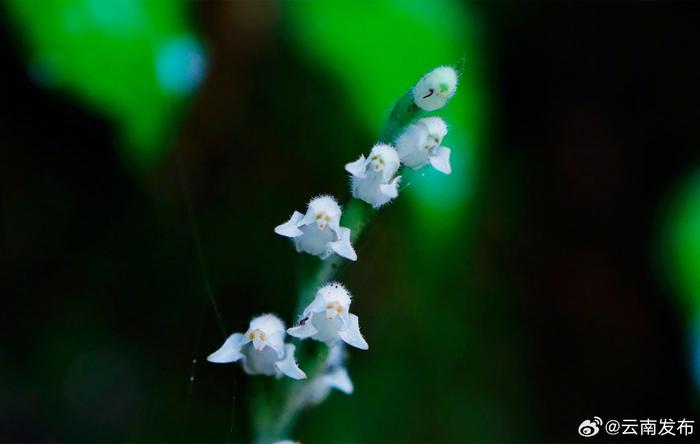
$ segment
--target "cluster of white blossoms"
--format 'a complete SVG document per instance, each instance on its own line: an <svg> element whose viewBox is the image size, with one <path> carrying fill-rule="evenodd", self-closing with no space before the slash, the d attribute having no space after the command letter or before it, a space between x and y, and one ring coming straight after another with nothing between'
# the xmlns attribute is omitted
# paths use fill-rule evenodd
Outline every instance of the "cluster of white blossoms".
<svg viewBox="0 0 700 444"><path fill-rule="evenodd" d="M379 208L398 196L398 187L401 177L397 173L401 164L416 170L428 165L445 174L451 174L450 156L451 150L440 145L448 131L446 123L439 117L425 117L408 126L395 142L395 147L381 143L374 146L367 158L363 155L356 161L346 164L345 169L351 176L351 186L353 197L362 200L375 208ZM413 89L411 93L416 106L424 111L433 111L443 107L456 91L458 75L452 67L439 67L424 76Z"/></svg>
<svg viewBox="0 0 700 444"><path fill-rule="evenodd" d="M252 319L246 332L232 334L219 349L208 357L209 362L220 363L241 362L244 371L249 374L306 379L307 375L299 367L294 356L296 345L284 342L287 334L299 340L312 339L326 344L330 349L324 368L309 381L303 405L314 405L323 401L333 388L350 395L354 389L344 363L346 345L365 350L370 348L360 331L358 316L350 312L351 293L339 282L331 282L319 287L312 302L303 310L297 325L287 329L281 319L269 313ZM397 174L402 164L413 169L420 169L428 165L445 174L451 174L450 149L440 145L449 130L441 118L432 116L421 118L405 127L392 146L381 142L374 146L367 157L360 155L359 159L344 166L350 175L352 195L377 209L398 196L401 176ZM352 261L358 260L351 242L351 229L341 226L342 209L333 196L324 195L311 199L304 214L295 210L288 220L274 228L275 233L291 239L298 253L307 253L325 260L334 254ZM430 112L441 109L456 92L458 75L452 67L439 67L424 76L409 93L415 107L411 118L420 110Z"/></svg>
<svg viewBox="0 0 700 444"><path fill-rule="evenodd" d="M286 334L301 339L310 338L327 344L331 349L327 362L327 371L315 378L311 398L318 399L325 397L318 393L326 393L334 387L346 393L352 393L352 384L346 371L342 365L343 343L366 351L369 346L360 332L358 317L350 312L351 296L347 289L339 283L333 282L321 287L317 292L314 299L304 311L298 326L286 329L282 320L271 313L252 318L248 330L244 333L235 333L229 336L221 347L207 358L209 362L222 363L241 362L245 372L252 375L285 376L295 379L306 379L306 375L298 366L294 358L295 344L285 343Z"/></svg>

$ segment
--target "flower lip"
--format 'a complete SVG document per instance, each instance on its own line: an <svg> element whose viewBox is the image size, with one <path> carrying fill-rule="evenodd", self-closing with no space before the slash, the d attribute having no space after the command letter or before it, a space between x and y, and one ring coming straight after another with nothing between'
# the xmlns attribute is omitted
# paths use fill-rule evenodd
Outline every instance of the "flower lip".
<svg viewBox="0 0 700 444"><path fill-rule="evenodd" d="M322 230L325 229L326 225L332 221L331 216L330 216L326 213L322 211L322 212L317 213L315 216L315 220L318 227L318 228Z"/></svg>
<svg viewBox="0 0 700 444"><path fill-rule="evenodd" d="M345 312L347 310L338 302L331 302L326 305L326 313L327 319L331 320L336 318L336 316Z"/></svg>
<svg viewBox="0 0 700 444"><path fill-rule="evenodd" d="M379 155L375 155L371 157L370 158L370 163L374 171L377 172L383 169L385 163L383 158Z"/></svg>
<svg viewBox="0 0 700 444"><path fill-rule="evenodd" d="M266 340L267 336L262 330L256 329L254 330L249 330L246 334L247 339L253 343L253 347L257 350L262 350L266 345L267 347Z"/></svg>

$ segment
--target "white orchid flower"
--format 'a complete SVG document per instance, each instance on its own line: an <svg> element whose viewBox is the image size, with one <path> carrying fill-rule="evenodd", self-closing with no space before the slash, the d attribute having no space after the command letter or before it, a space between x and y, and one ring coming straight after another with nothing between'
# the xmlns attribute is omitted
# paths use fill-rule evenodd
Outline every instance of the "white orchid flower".
<svg viewBox="0 0 700 444"><path fill-rule="evenodd" d="M418 169L430 164L437 170L445 174L451 174L450 156L451 151L448 147L439 146L448 131L445 123L440 117L427 117L418 120L415 124L408 126L396 142L397 150L399 157L404 164L414 169Z"/></svg>
<svg viewBox="0 0 700 444"><path fill-rule="evenodd" d="M422 77L413 89L413 96L415 104L424 111L434 111L444 107L447 102L455 93L457 88L458 78L457 72L452 67L444 66L435 69Z"/></svg>
<svg viewBox="0 0 700 444"><path fill-rule="evenodd" d="M341 210L334 198L330 196L321 196L310 200L306 214L295 211L289 220L275 228L275 233L293 239L298 252L306 252L324 259L334 253L353 261L357 260L357 256L350 242L350 228L340 227Z"/></svg>
<svg viewBox="0 0 700 444"><path fill-rule="evenodd" d="M207 360L214 363L227 363L241 361L244 371L248 374L254 375L259 374L280 377L284 375L294 379L306 379L306 375L298 366L294 358L295 346L290 343L285 344L285 325L277 316L270 314L265 314L252 319L246 333L234 333L226 340L220 349L208 356Z"/></svg>
<svg viewBox="0 0 700 444"><path fill-rule="evenodd" d="M331 390L335 389L349 395L353 393L354 387L352 382L344 365L345 355L345 344L341 342L331 347L326 363L327 367L325 371L315 376L308 382L309 386L306 403L309 405L316 405L322 403L328 396Z"/></svg>
<svg viewBox="0 0 700 444"><path fill-rule="evenodd" d="M368 349L368 344L360 333L358 316L349 312L351 301L351 295L340 283L334 282L325 285L318 290L314 299L304 310L300 324L287 330L290 335L301 339L310 338L323 342L330 346L336 345L341 340L349 345L364 350Z"/></svg>
<svg viewBox="0 0 700 444"><path fill-rule="evenodd" d="M394 148L385 144L378 144L373 147L367 159L362 154L356 162L348 163L345 167L346 171L350 173L353 197L363 200L375 208L380 207L398 196L398 186L401 176L394 177L400 166L399 156Z"/></svg>

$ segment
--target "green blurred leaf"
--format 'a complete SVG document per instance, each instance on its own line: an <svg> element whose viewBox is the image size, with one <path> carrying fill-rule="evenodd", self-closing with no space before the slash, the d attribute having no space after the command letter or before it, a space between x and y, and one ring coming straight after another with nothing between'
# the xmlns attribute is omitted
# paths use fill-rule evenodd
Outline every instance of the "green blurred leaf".
<svg viewBox="0 0 700 444"><path fill-rule="evenodd" d="M4 3L12 23L25 43L30 74L39 85L70 93L115 122L127 152L127 159L142 167L151 166L160 159L166 146L164 142L183 98L193 90L201 79L205 69L205 60L201 46L186 23L186 3L179 0L170 1L126 0L113 1L91 0L11 0Z"/></svg>
<svg viewBox="0 0 700 444"><path fill-rule="evenodd" d="M683 307L682 313L691 313L691 317L697 315L700 311L700 174L696 174L689 182L680 189L670 208L667 224L664 228L665 265Z"/></svg>

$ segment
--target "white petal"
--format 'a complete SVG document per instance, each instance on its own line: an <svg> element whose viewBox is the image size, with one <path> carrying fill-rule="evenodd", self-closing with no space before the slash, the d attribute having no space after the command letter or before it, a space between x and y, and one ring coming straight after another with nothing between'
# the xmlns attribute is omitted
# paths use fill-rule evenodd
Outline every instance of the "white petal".
<svg viewBox="0 0 700 444"><path fill-rule="evenodd" d="M420 119L417 123L422 124L428 129L428 133L432 136L439 138L435 143L439 144L447 133L448 131L447 126L443 119L436 117L428 117Z"/></svg>
<svg viewBox="0 0 700 444"><path fill-rule="evenodd" d="M264 349L267 345L266 341L263 340L256 336L257 337L254 337L252 341L254 349L258 351L260 351Z"/></svg>
<svg viewBox="0 0 700 444"><path fill-rule="evenodd" d="M304 235L296 238L295 238L298 248L307 253L324 258L330 254L328 244L334 241L337 237L336 233L328 226L321 230L318 228L317 224L313 223L312 224L300 227Z"/></svg>
<svg viewBox="0 0 700 444"><path fill-rule="evenodd" d="M329 282L321 287L317 292L318 297L321 302L317 305L314 304L314 307L318 307L313 311L318 312L323 310L328 302L337 302L344 308L348 310L350 306L352 297L349 291L339 282Z"/></svg>
<svg viewBox="0 0 700 444"><path fill-rule="evenodd" d="M300 221L299 224L300 227L309 225L316 222L316 212L309 208L306 213Z"/></svg>
<svg viewBox="0 0 700 444"><path fill-rule="evenodd" d="M334 232L335 232L337 236L340 228L340 219L338 218L332 218L330 222L328 222L328 227Z"/></svg>
<svg viewBox="0 0 700 444"><path fill-rule="evenodd" d="M330 243L329 245L332 250L339 255L353 261L357 261L357 256L355 251L350 242L350 229L341 226L338 230L338 241Z"/></svg>
<svg viewBox="0 0 700 444"><path fill-rule="evenodd" d="M396 160L386 164L382 171L382 177L384 181L388 181L395 175L398 170L400 166L400 161L397 154Z"/></svg>
<svg viewBox="0 0 700 444"><path fill-rule="evenodd" d="M370 158L377 156L383 160L382 177L385 181L390 179L397 171L400 165L400 161L398 153L391 145L383 144L377 144L371 149Z"/></svg>
<svg viewBox="0 0 700 444"><path fill-rule="evenodd" d="M283 330L282 332L277 332L270 335L266 340L266 344L277 352L278 356L281 357L284 355L284 339L286 334Z"/></svg>
<svg viewBox="0 0 700 444"><path fill-rule="evenodd" d="M269 336L279 332L285 332L285 327L284 322L280 318L273 314L265 314L263 315L257 316L250 321L249 328L254 330L256 329L260 330L264 332Z"/></svg>
<svg viewBox="0 0 700 444"><path fill-rule="evenodd" d="M317 291L315 296L313 300L306 308L303 313L303 316L307 317L315 313L320 312L324 310L327 303L325 296L325 292L320 291L326 287L324 286Z"/></svg>
<svg viewBox="0 0 700 444"><path fill-rule="evenodd" d="M256 350L253 346L253 344L248 344L242 348L242 353L245 358L241 360L244 371L249 374L254 375L260 374L268 376L274 376L276 373L276 369L275 364L279 359L277 352L270 347L266 346L260 350Z"/></svg>
<svg viewBox="0 0 700 444"><path fill-rule="evenodd" d="M330 346L335 345L339 340L338 332L345 325L344 318L340 316L330 319L327 318L325 311L314 314L310 320L318 331L312 338L325 343Z"/></svg>
<svg viewBox="0 0 700 444"><path fill-rule="evenodd" d="M294 358L295 346L292 344L286 344L285 349L285 358L282 360L275 363L275 367L282 373L287 376L293 379L306 379L307 377L305 373L299 368Z"/></svg>
<svg viewBox="0 0 700 444"><path fill-rule="evenodd" d="M359 159L353 162L349 163L345 165L345 170L353 176L362 178L366 176L366 160L364 156L365 155L361 155Z"/></svg>
<svg viewBox="0 0 700 444"><path fill-rule="evenodd" d="M324 213L332 218L337 218L339 219L342 213L341 209L334 197L327 195L323 195L312 199L308 204L307 216L310 211L313 217L320 213Z"/></svg>
<svg viewBox="0 0 700 444"><path fill-rule="evenodd" d="M295 211L291 217L288 221L278 226L274 229L275 233L288 237L292 238L300 236L303 234L301 230L299 230L298 225L301 220L304 216L299 212Z"/></svg>
<svg viewBox="0 0 700 444"><path fill-rule="evenodd" d="M300 242L300 238L301 240L303 236L301 236L293 239L294 245L295 245L295 249L297 253L301 253L305 251L304 250L302 247L302 242Z"/></svg>
<svg viewBox="0 0 700 444"><path fill-rule="evenodd" d="M359 320L357 316L351 313L349 316L348 323L338 333L339 337L347 344L366 351L369 347L367 343L361 334L359 328Z"/></svg>
<svg viewBox="0 0 700 444"><path fill-rule="evenodd" d="M296 337L300 339L305 339L314 335L319 332L312 324L309 319L305 324L304 324L290 328L286 331L290 335Z"/></svg>
<svg viewBox="0 0 700 444"><path fill-rule="evenodd" d="M330 393L331 387L326 383L324 379L324 375L317 375L310 381L307 390L307 395L306 404L311 405L318 405L326 399Z"/></svg>
<svg viewBox="0 0 700 444"><path fill-rule="evenodd" d="M430 157L430 162L435 169L445 174L451 174L450 156L451 150L445 147L438 147L435 155Z"/></svg>
<svg viewBox="0 0 700 444"><path fill-rule="evenodd" d="M341 367L330 373L323 376L325 383L331 387L335 388L340 391L346 394L352 394L354 390L353 384L348 374L346 369Z"/></svg>
<svg viewBox="0 0 700 444"><path fill-rule="evenodd" d="M429 131L427 126L423 124L412 124L407 127L398 139L396 143L397 147L397 151L401 162L415 170L425 165L428 161L428 155L422 147L426 145L429 135Z"/></svg>
<svg viewBox="0 0 700 444"><path fill-rule="evenodd" d="M328 356L326 360L326 364L329 368L340 367L343 365L345 358L345 343L340 341L330 348Z"/></svg>
<svg viewBox="0 0 700 444"><path fill-rule="evenodd" d="M383 194L392 199L398 197L398 185L402 176L395 177L390 183L386 184L380 184L380 190Z"/></svg>
<svg viewBox="0 0 700 444"><path fill-rule="evenodd" d="M207 361L215 363L226 363L235 362L242 358L241 350L244 340L244 335L238 333L234 333L227 338L222 347L207 357Z"/></svg>

